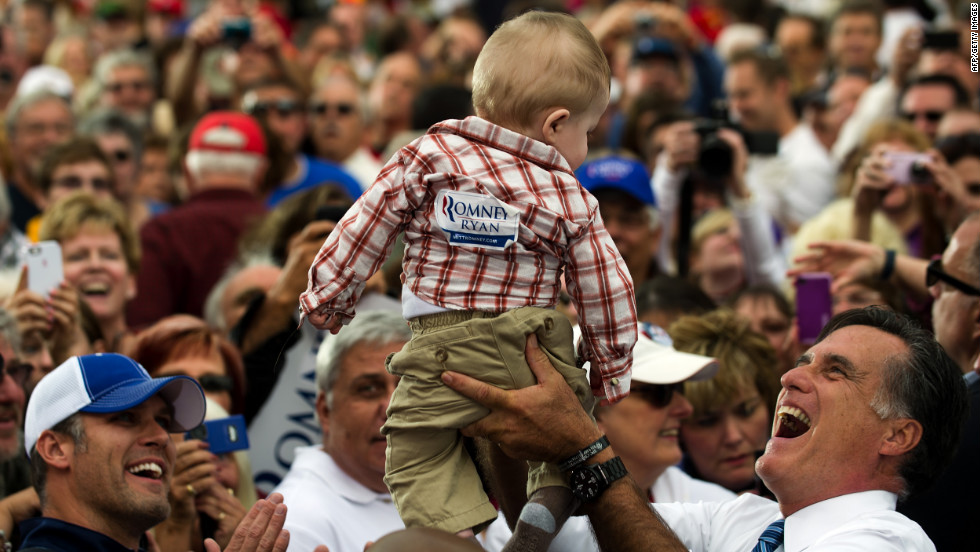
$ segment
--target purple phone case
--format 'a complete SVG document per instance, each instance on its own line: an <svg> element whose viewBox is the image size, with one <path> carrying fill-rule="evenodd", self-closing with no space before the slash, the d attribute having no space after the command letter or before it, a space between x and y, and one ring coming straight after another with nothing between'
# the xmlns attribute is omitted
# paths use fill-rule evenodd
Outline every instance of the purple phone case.
<svg viewBox="0 0 980 552"><path fill-rule="evenodd" d="M813 344L820 332L832 316L832 300L830 291L832 279L830 273L806 273L798 276L796 282L796 305L799 342L806 345Z"/></svg>

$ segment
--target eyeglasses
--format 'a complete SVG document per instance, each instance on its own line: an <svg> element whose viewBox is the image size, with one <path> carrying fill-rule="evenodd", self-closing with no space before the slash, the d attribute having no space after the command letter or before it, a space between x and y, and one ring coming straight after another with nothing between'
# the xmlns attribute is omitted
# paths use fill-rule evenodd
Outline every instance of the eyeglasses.
<svg viewBox="0 0 980 552"><path fill-rule="evenodd" d="M52 181L52 187L72 189L80 189L86 184L96 191L107 191L111 189L110 182L106 179L99 178L83 179L76 176L66 176Z"/></svg>
<svg viewBox="0 0 980 552"><path fill-rule="evenodd" d="M309 105L309 113L319 116L323 116L332 110L341 116L346 116L352 114L354 111L354 105L350 103L343 103L331 104L324 102L320 102Z"/></svg>
<svg viewBox="0 0 980 552"><path fill-rule="evenodd" d="M908 112L903 111L901 114L902 117L910 122L913 122L921 117L925 118L929 123L938 123L944 115L944 111L934 110L922 110L924 111Z"/></svg>
<svg viewBox="0 0 980 552"><path fill-rule="evenodd" d="M635 387L631 389L630 394L648 402L656 408L666 408L671 402L675 393L683 393L683 382L671 384L646 384Z"/></svg>
<svg viewBox="0 0 980 552"><path fill-rule="evenodd" d="M119 82L111 83L106 85L106 90L113 94L117 94L121 92L126 88L132 88L134 91L139 92L150 88L150 83L147 81L132 81L130 82Z"/></svg>
<svg viewBox="0 0 980 552"><path fill-rule="evenodd" d="M926 283L928 287L932 287L940 280L967 295L980 296L980 288L976 287L961 280L945 272L940 258L936 258L931 261L927 267Z"/></svg>
<svg viewBox="0 0 980 552"><path fill-rule="evenodd" d="M231 377L226 375L204 374L198 378L198 381L204 391L211 392L229 392L233 390L233 381Z"/></svg>
<svg viewBox="0 0 980 552"><path fill-rule="evenodd" d="M23 387L29 375L33 369L32 365L15 361L7 363L4 357L0 354L0 382L4 376L9 376L19 387Z"/></svg>
<svg viewBox="0 0 980 552"><path fill-rule="evenodd" d="M243 111L248 114L258 117L262 117L273 111L280 116L287 116L295 114L301 111L301 107L297 101L284 99L275 101L259 101L244 107Z"/></svg>

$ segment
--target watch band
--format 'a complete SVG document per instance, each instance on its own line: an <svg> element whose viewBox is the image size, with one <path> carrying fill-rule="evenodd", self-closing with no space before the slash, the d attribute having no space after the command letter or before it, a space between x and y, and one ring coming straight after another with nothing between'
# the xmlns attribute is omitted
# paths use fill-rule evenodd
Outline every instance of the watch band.
<svg viewBox="0 0 980 552"><path fill-rule="evenodd" d="M627 471L620 457L615 457L603 463L594 465L579 466L572 471L569 478L569 485L572 493L575 497L584 502L589 502L599 497L616 481L627 475Z"/></svg>
<svg viewBox="0 0 980 552"><path fill-rule="evenodd" d="M579 451L574 455L559 463L558 467L562 471L568 471L581 465L590 458L609 446L609 442L606 436L602 436L601 438Z"/></svg>

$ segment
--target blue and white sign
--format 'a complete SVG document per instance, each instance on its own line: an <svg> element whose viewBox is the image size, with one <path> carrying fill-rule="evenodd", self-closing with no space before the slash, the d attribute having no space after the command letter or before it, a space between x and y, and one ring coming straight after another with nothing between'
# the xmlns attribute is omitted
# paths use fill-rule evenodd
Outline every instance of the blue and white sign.
<svg viewBox="0 0 980 552"><path fill-rule="evenodd" d="M520 219L520 211L492 196L451 190L442 190L436 194L435 210L437 223L447 236L451 245L458 245L503 250L516 241Z"/></svg>

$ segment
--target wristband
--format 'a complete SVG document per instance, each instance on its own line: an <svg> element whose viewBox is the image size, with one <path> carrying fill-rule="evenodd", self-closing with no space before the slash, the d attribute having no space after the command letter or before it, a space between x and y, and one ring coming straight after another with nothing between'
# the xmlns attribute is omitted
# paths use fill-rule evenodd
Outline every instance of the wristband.
<svg viewBox="0 0 980 552"><path fill-rule="evenodd" d="M879 274L878 279L882 281L888 280L894 272L896 255L896 251L889 249L885 251L885 259L884 264Z"/></svg>
<svg viewBox="0 0 980 552"><path fill-rule="evenodd" d="M588 459L597 454L609 446L609 442L606 436L602 436L601 438L579 451L574 455L559 463L559 469L562 471L568 471L577 467L585 463Z"/></svg>

